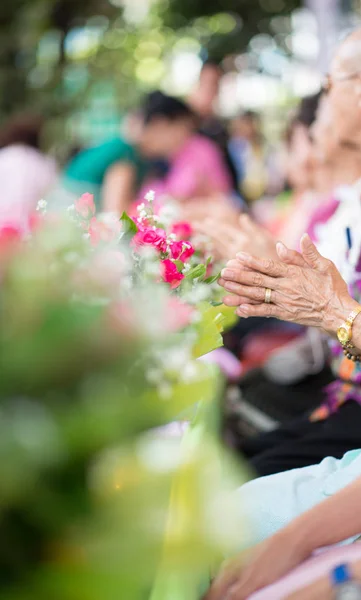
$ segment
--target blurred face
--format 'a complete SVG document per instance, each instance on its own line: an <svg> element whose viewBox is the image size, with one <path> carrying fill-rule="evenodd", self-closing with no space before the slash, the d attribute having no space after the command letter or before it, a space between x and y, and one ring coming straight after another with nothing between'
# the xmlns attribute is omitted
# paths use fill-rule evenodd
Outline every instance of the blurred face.
<svg viewBox="0 0 361 600"><path fill-rule="evenodd" d="M211 96L216 97L219 92L221 77L221 71L214 65L205 65L202 70L200 76L200 87Z"/></svg>
<svg viewBox="0 0 361 600"><path fill-rule="evenodd" d="M138 143L140 149L143 155L150 158L169 158L181 149L183 145L193 132L193 123L191 119L181 119L174 121L169 120L165 118L158 118L153 120L148 124L144 125Z"/></svg>
<svg viewBox="0 0 361 600"><path fill-rule="evenodd" d="M293 189L300 192L310 188L311 186L312 173L313 155L313 147L309 135L308 129L303 124L296 124L294 127L287 152L286 165L287 178Z"/></svg>
<svg viewBox="0 0 361 600"><path fill-rule="evenodd" d="M333 61L328 82L328 97L335 135L341 143L353 144L357 145L361 144L361 111L360 107L361 95L361 39L359 31L357 34L349 37L340 47Z"/></svg>
<svg viewBox="0 0 361 600"><path fill-rule="evenodd" d="M332 163L335 159L339 151L339 142L337 137L335 134L335 129L333 125L333 116L328 96L324 96L320 102L316 120L311 129L311 136L313 141L315 158L319 163Z"/></svg>
<svg viewBox="0 0 361 600"><path fill-rule="evenodd" d="M251 141L257 132L256 123L252 119L246 118L238 118L233 124L232 131L233 129L234 134L240 137L244 138Z"/></svg>

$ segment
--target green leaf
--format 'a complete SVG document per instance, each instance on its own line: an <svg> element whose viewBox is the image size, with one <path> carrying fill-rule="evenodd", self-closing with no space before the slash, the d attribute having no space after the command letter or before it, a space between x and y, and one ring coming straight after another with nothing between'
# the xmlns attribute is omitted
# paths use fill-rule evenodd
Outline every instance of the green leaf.
<svg viewBox="0 0 361 600"><path fill-rule="evenodd" d="M182 272L184 268L184 263L180 260L175 260L172 262L174 262L179 272Z"/></svg>
<svg viewBox="0 0 361 600"><path fill-rule="evenodd" d="M223 318L221 312L215 309L208 303L204 302L198 308L201 314L201 319L197 326L198 337L193 350L193 356L197 358L206 354L222 346L223 342L222 334L223 330L222 324Z"/></svg>
<svg viewBox="0 0 361 600"><path fill-rule="evenodd" d="M122 216L121 216L120 220L122 223L123 227L124 235L132 237L138 232L138 228L134 221L128 216L126 212L123 212Z"/></svg>
<svg viewBox="0 0 361 600"><path fill-rule="evenodd" d="M219 279L220 275L220 273L217 274L208 278L204 280L204 283L209 284L211 284L215 282Z"/></svg>
<svg viewBox="0 0 361 600"><path fill-rule="evenodd" d="M204 276L206 272L206 267L204 264L200 264L190 269L190 271L186 274L186 278L192 280Z"/></svg>

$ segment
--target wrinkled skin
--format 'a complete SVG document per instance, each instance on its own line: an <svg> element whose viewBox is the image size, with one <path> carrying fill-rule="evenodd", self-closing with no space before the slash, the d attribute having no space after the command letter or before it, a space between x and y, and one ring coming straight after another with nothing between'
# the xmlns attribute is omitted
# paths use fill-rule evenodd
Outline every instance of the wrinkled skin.
<svg viewBox="0 0 361 600"><path fill-rule="evenodd" d="M253 593L269 585L283 576L303 561L307 557L299 551L299 546L288 533L281 531L258 545L252 552L246 563L243 555L237 557L225 565L223 569L214 582L204 600L245 600Z"/></svg>
<svg viewBox="0 0 361 600"><path fill-rule="evenodd" d="M289 250L281 244L277 244L277 249L280 260L260 259L244 254L238 254L236 259L230 260L222 273L219 283L226 291L232 293L224 298L224 303L228 306L237 307L236 313L242 317L273 317L307 326L319 327L327 331L333 331L335 315L344 314L344 307L349 305L350 299L347 286L334 264L320 255L309 237L305 234L301 241L301 254ZM265 303L265 288L272 289L270 305Z"/></svg>
<svg viewBox="0 0 361 600"><path fill-rule="evenodd" d="M237 219L237 215L230 213L227 221L223 220L222 215L211 214L204 220L198 220L194 225L197 231L209 237L213 244L213 251L217 258L225 261L239 252L246 251L258 256L277 258L276 247L276 242L270 233L262 227L255 223L246 213Z"/></svg>

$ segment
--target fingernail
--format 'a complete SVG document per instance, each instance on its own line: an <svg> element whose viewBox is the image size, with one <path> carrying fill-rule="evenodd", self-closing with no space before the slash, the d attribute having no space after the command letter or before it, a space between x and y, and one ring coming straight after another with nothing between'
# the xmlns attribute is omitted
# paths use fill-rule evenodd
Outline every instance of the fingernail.
<svg viewBox="0 0 361 600"><path fill-rule="evenodd" d="M223 269L221 272L222 277L229 278L233 278L235 275L234 271L231 270L226 268L227 269Z"/></svg>
<svg viewBox="0 0 361 600"><path fill-rule="evenodd" d="M240 252L235 256L242 262L247 262L249 258L249 254L248 254L244 252Z"/></svg>
<svg viewBox="0 0 361 600"><path fill-rule="evenodd" d="M277 242L276 247L278 254L284 254L286 250L286 248L282 242Z"/></svg>
<svg viewBox="0 0 361 600"><path fill-rule="evenodd" d="M248 314L249 308L249 306L245 304L241 305L240 304L239 308L241 311L247 314Z"/></svg>

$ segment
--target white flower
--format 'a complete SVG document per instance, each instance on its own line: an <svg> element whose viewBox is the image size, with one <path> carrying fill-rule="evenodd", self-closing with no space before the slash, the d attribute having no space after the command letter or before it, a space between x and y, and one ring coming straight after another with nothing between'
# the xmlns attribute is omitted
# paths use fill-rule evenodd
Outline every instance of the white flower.
<svg viewBox="0 0 361 600"><path fill-rule="evenodd" d="M153 190L149 190L149 191L145 196L145 200L147 200L149 202L153 202L155 198L155 192Z"/></svg>
<svg viewBox="0 0 361 600"><path fill-rule="evenodd" d="M74 212L75 210L75 205L73 204L71 205L69 205L66 210L67 210L68 213Z"/></svg>
<svg viewBox="0 0 361 600"><path fill-rule="evenodd" d="M158 384L161 382L162 378L162 373L159 369L154 368L150 369L146 372L146 377L149 383L154 384Z"/></svg>
<svg viewBox="0 0 361 600"><path fill-rule="evenodd" d="M40 212L44 212L46 210L47 206L47 202L43 199L39 201L36 208L36 211Z"/></svg>
<svg viewBox="0 0 361 600"><path fill-rule="evenodd" d="M163 355L163 364L167 371L181 371L189 361L189 349L181 347L179 348L173 348Z"/></svg>
<svg viewBox="0 0 361 600"><path fill-rule="evenodd" d="M142 219L143 219L147 216L147 212L143 209L144 210L139 211L139 214Z"/></svg>
<svg viewBox="0 0 361 600"><path fill-rule="evenodd" d="M151 261L146 261L143 267L143 272L147 275L151 276L152 278L158 276L159 274L159 265L157 262Z"/></svg>
<svg viewBox="0 0 361 600"><path fill-rule="evenodd" d="M194 361L189 361L183 368L181 375L181 379L185 382L190 382L195 380L198 379L198 371L197 366Z"/></svg>
<svg viewBox="0 0 361 600"><path fill-rule="evenodd" d="M161 221L166 227L169 226L176 221L179 220L181 216L179 206L170 199L167 198L164 202L159 211L159 217Z"/></svg>
<svg viewBox="0 0 361 600"><path fill-rule="evenodd" d="M144 211L145 207L145 205L146 204L142 203L138 205L137 210L139 212Z"/></svg>
<svg viewBox="0 0 361 600"><path fill-rule="evenodd" d="M159 384L157 389L160 396L163 400L168 400L171 398L172 394L172 387L168 382L164 381L163 382Z"/></svg>

